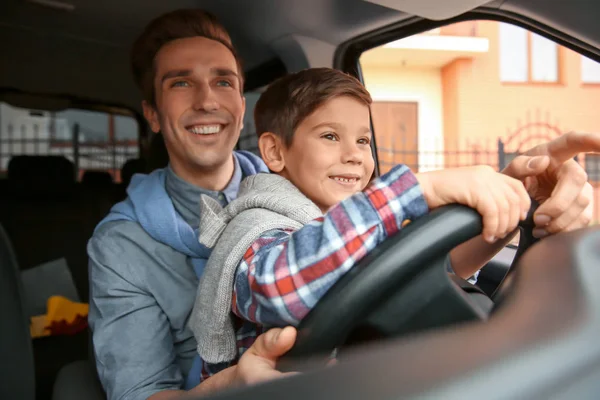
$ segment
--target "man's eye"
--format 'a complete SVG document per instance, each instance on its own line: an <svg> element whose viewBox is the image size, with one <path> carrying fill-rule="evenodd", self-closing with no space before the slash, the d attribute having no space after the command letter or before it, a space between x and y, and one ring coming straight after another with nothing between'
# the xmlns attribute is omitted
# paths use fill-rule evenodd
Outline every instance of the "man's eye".
<svg viewBox="0 0 600 400"><path fill-rule="evenodd" d="M370 139L368 138L362 138L358 140L359 145L360 144L369 145L370 143Z"/></svg>
<svg viewBox="0 0 600 400"><path fill-rule="evenodd" d="M217 82L217 86L227 87L231 87L232 85L232 83L230 81L226 80L220 80Z"/></svg>
<svg viewBox="0 0 600 400"><path fill-rule="evenodd" d="M337 136L333 133L325 133L327 134L323 134L321 137L326 139L329 140L336 141L338 140Z"/></svg>
<svg viewBox="0 0 600 400"><path fill-rule="evenodd" d="M185 81L176 81L171 84L171 87L185 87L189 86L189 83Z"/></svg>

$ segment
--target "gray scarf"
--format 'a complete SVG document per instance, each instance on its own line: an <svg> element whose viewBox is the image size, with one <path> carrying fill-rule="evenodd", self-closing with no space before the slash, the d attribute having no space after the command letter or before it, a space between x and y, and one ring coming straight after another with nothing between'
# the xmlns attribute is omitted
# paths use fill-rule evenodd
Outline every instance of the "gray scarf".
<svg viewBox="0 0 600 400"><path fill-rule="evenodd" d="M200 282L194 307L191 314L189 323L197 342L197 351L203 360L212 364L233 361L237 355L236 336L231 313L232 305L232 294L236 270L243 256L252 243L268 231L276 229L289 229L296 230L312 220L323 215L320 209L290 182L281 176L261 173L247 178L241 183L238 198L224 208L215 200L205 195L201 195L199 242L208 247L213 249Z"/></svg>

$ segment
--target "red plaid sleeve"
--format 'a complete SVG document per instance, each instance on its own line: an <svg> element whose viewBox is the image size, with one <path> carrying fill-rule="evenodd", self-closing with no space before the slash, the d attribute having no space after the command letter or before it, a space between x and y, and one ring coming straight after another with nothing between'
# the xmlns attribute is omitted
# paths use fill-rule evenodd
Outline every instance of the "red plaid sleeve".
<svg viewBox="0 0 600 400"><path fill-rule="evenodd" d="M238 317L261 325L274 326L297 325L334 283L370 251L389 236L402 229L403 221L415 219L427 213L428 209L415 176L406 166L399 165L378 179L374 180L365 191L355 194L332 208L322 217L312 221L297 231L274 230L266 233L248 249L236 271L232 309Z"/></svg>

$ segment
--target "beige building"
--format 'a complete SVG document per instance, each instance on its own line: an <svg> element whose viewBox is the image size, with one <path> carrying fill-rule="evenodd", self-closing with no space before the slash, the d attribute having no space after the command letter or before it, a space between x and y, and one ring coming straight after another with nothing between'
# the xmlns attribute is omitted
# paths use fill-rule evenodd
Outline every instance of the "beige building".
<svg viewBox="0 0 600 400"><path fill-rule="evenodd" d="M364 53L360 60L366 85L374 98L373 119L376 139L383 172L396 163L405 163L416 169L423 170L470 164L488 164L498 168L505 164L518 152L571 130L600 132L600 64L522 28L493 21L467 21L393 42ZM600 179L600 162L595 156L577 157L585 167L594 186ZM597 205L596 218L600 215L600 209Z"/></svg>

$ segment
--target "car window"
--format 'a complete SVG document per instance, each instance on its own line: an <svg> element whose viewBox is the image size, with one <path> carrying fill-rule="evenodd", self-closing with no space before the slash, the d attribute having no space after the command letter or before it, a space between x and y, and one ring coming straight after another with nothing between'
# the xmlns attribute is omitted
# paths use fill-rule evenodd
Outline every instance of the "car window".
<svg viewBox="0 0 600 400"><path fill-rule="evenodd" d="M74 163L80 179L86 170L100 170L109 172L116 182L120 182L120 169L127 160L139 157L139 125L136 119L123 109L123 114L79 109L69 109L57 112L16 107L4 102L0 102L0 172L5 175L11 158L20 155L63 155Z"/></svg>
<svg viewBox="0 0 600 400"><path fill-rule="evenodd" d="M568 131L600 131L600 114L596 111L600 96L600 64L537 34L510 24L485 20L461 22L391 42L363 53L359 60L365 84L373 97L372 118L380 169L382 174L398 163L405 163L416 171L480 164L486 164L500 170L521 152L543 141L551 140ZM576 158L584 167L595 190L595 223L600 219L599 197L600 161L598 155L581 155Z"/></svg>

